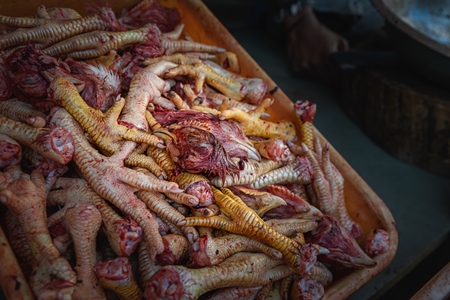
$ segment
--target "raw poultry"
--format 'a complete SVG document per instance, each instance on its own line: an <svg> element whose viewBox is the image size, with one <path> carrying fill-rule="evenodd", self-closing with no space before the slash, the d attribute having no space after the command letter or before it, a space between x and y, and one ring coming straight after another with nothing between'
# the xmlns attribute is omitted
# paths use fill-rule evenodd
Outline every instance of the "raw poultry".
<svg viewBox="0 0 450 300"><path fill-rule="evenodd" d="M294 123L283 120L270 120L267 111L274 101L267 92L267 84L260 79L240 76L233 56L220 47L198 43L183 35L176 9L165 8L156 1L145 0L117 18L108 7L100 7L97 14L57 19L41 7L35 18L17 18L0 16L0 22L9 30L3 34L0 84L2 100L0 147L0 212L11 217L4 218L4 228L17 228L7 232L35 298L48 299L60 293L78 299L88 292L100 298L110 298L111 292L121 299L196 299L205 294L227 288L253 289L254 296L271 291L271 282L283 281L285 287L279 297L303 297L308 294L321 298L336 270L372 267L377 263L371 258L388 250L389 240L384 238L381 230L364 244L365 254L356 241L363 232L348 214L343 199L343 179L328 157L328 146L317 142L311 131L315 105L309 101L293 104L303 131L298 137ZM59 165L58 172L44 174L42 168L21 155L21 149L26 147ZM150 38L108 43L104 52L100 41L106 37L113 40L144 28L152 28ZM93 66L108 78L119 78L120 90L110 90L111 80L90 79L92 69L85 66ZM79 56L72 41L82 44L93 36L91 56ZM3 106L17 97L26 108L26 113L15 113ZM32 255L22 252L14 241L22 235ZM56 28L66 28L66 35L56 34ZM48 49L61 49L71 44L68 51L52 51ZM76 24L83 24L78 31L70 29ZM7 89L22 81L19 88ZM21 77L15 72L21 67ZM7 57L16 58L12 64Z"/></svg>

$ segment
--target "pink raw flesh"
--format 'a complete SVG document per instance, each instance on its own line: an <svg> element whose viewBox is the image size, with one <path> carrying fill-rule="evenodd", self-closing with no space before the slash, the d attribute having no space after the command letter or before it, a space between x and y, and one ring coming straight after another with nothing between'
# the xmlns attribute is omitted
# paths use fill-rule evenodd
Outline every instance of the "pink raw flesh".
<svg viewBox="0 0 450 300"><path fill-rule="evenodd" d="M364 248L364 252L370 257L374 257L378 255L382 254L388 251L390 244L390 238L388 232L384 230L380 229L376 229L373 234L367 241Z"/></svg>
<svg viewBox="0 0 450 300"><path fill-rule="evenodd" d="M53 150L61 156L66 164L72 159L74 152L74 141L72 135L63 128L55 128L52 132L50 138L51 145Z"/></svg>
<svg viewBox="0 0 450 300"><path fill-rule="evenodd" d="M8 166L11 166L19 164L21 159L21 149L20 145L16 144L13 144L9 142L4 140L0 140L0 168L4 168Z"/></svg>
<svg viewBox="0 0 450 300"><path fill-rule="evenodd" d="M150 300L156 299L165 300L175 300L180 299L184 294L185 290L183 285L180 281L180 274L174 270L162 268L155 273L147 283L144 292L144 298Z"/></svg>
<svg viewBox="0 0 450 300"><path fill-rule="evenodd" d="M126 279L131 271L131 265L126 257L119 257L109 261L99 261L95 264L94 269L96 274L99 278L101 277L106 279L119 281L120 280Z"/></svg>
<svg viewBox="0 0 450 300"><path fill-rule="evenodd" d="M143 237L143 233L142 229L136 222L131 220L127 221L124 220L120 220L120 234L120 248L123 256L130 256L136 249L138 244L142 241Z"/></svg>
<svg viewBox="0 0 450 300"><path fill-rule="evenodd" d="M180 257L171 251L168 241L164 239L163 238L164 250L162 253L156 255L155 260L156 263L161 266L170 265L175 265L179 263Z"/></svg>
<svg viewBox="0 0 450 300"><path fill-rule="evenodd" d="M199 237L192 245L189 250L189 256L194 267L207 267L212 265L209 257L206 252L207 244L209 242L207 242L210 237L208 235L204 235L204 236Z"/></svg>
<svg viewBox="0 0 450 300"><path fill-rule="evenodd" d="M201 182L196 182L192 184L186 189L186 193L196 197L200 200L198 206L208 206L214 203L215 203L213 193L211 187L208 183L200 181Z"/></svg>
<svg viewBox="0 0 450 300"><path fill-rule="evenodd" d="M324 288L321 284L314 280L307 277L301 277L295 281L291 292L291 296L293 299L310 300L318 300L323 298L324 292Z"/></svg>

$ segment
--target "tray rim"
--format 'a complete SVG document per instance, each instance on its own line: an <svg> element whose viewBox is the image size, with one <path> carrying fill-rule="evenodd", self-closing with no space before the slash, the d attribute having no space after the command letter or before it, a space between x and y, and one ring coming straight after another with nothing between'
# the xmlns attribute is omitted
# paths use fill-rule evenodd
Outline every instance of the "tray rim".
<svg viewBox="0 0 450 300"><path fill-rule="evenodd" d="M449 46L429 37L424 33L417 29L407 22L400 16L395 13L389 4L389 0L371 0L374 6L383 17L396 28L403 32L403 33L427 47L447 57L450 57L450 46Z"/></svg>

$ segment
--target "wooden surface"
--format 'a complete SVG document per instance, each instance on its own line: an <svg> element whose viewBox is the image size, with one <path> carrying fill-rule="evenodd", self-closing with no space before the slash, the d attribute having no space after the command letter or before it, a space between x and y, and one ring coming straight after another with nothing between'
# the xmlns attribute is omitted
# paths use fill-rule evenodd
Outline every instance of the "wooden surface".
<svg viewBox="0 0 450 300"><path fill-rule="evenodd" d="M433 84L417 75L406 67L370 66L343 71L342 97L340 97L340 104L343 109L360 127L365 133L386 151L401 160L415 165L442 176L450 177L450 91Z"/></svg>
<svg viewBox="0 0 450 300"><path fill-rule="evenodd" d="M398 245L398 234L393 216L385 204L378 196L335 149L330 144L330 153L331 159L343 175L345 182L345 199L351 215L362 227L365 233L374 228L380 228L386 230L389 234L391 242L389 250L385 253L374 258L377 263L376 267L352 271L327 287L324 299L345 299L354 292L377 275L390 264L395 255ZM208 44L214 44L236 53L241 64L241 76L263 78L268 84L268 96L274 98L275 102L269 112L275 119L284 119L295 123L298 129L297 119L293 110L293 103L268 75L260 67L241 46L201 1L197 0L160 1L169 5L175 5L179 8L186 32L196 41ZM14 14L20 13L17 8L25 4L29 11L46 1L13 0L17 5L12 8L7 0L0 0L0 6L2 13L8 15L8 8L13 10ZM122 8L128 8L131 2L129 0L122 2L118 0L112 1L117 13ZM73 1L58 1L58 6L66 6L76 8L82 7L83 3L72 2ZM316 129L315 133L323 142L327 139Z"/></svg>
<svg viewBox="0 0 450 300"><path fill-rule="evenodd" d="M450 262L443 268L412 297L411 300L444 300L450 298Z"/></svg>

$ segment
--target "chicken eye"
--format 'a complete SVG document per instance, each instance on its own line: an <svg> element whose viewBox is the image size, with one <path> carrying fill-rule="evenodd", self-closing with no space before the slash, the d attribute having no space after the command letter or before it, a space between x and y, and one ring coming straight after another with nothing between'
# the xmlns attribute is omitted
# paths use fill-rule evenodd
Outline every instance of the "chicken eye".
<svg viewBox="0 0 450 300"><path fill-rule="evenodd" d="M242 170L240 171L244 170L245 166L245 164L243 160L240 160L238 164L239 168L239 170Z"/></svg>

